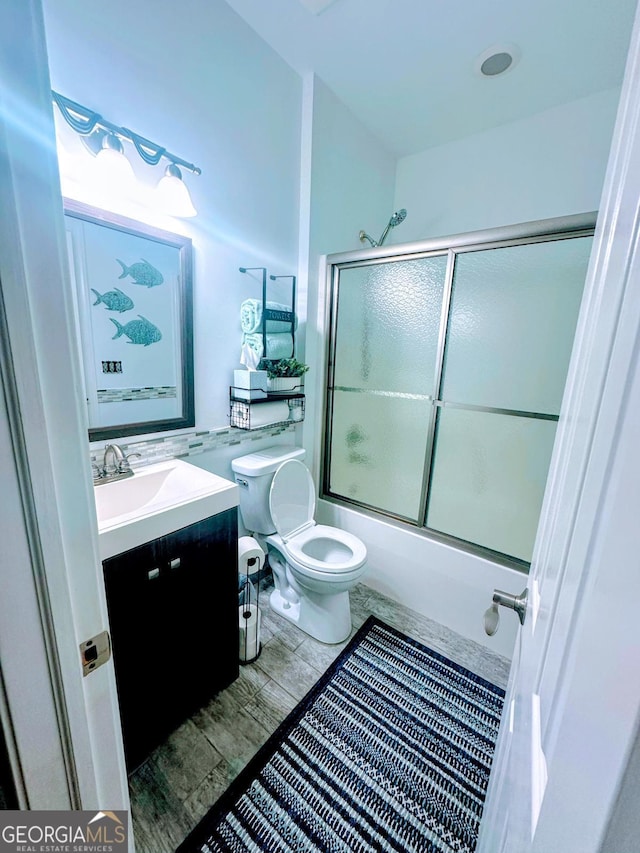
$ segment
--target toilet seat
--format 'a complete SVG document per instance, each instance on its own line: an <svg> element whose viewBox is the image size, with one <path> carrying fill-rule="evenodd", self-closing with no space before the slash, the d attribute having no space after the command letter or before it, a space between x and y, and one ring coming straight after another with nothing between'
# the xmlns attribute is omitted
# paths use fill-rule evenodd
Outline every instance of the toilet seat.
<svg viewBox="0 0 640 853"><path fill-rule="evenodd" d="M314 518L316 505L315 496L315 488L310 473L305 465L297 459L291 459L282 463L275 472L270 486L269 497L269 508L273 522L277 532L285 543L304 529L315 524Z"/></svg>
<svg viewBox="0 0 640 853"><path fill-rule="evenodd" d="M366 547L362 541L349 532L333 527L314 523L312 527L306 529L285 543L286 550L293 560L302 567L314 570L329 575L342 574L359 568L366 561ZM317 558L314 554L314 546L322 545L317 551L326 550L322 540L328 540L333 548L329 560ZM347 552L342 555L343 550Z"/></svg>
<svg viewBox="0 0 640 853"><path fill-rule="evenodd" d="M307 570L311 573L321 573L328 578L360 569L366 559L366 547L356 536L338 528L317 524L314 519L316 503L315 498L315 488L310 473L304 464L297 459L284 461L275 473L270 487L269 504L272 519L286 551L302 571Z"/></svg>

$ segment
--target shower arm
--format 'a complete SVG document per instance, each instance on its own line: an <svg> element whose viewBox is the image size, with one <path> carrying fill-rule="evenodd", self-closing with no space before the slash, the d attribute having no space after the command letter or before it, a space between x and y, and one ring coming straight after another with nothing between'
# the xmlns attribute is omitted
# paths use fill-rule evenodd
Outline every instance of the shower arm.
<svg viewBox="0 0 640 853"><path fill-rule="evenodd" d="M383 232L376 245L378 246L382 246L392 226L392 221L391 219L385 228Z"/></svg>
<svg viewBox="0 0 640 853"><path fill-rule="evenodd" d="M359 238L362 243L366 239L370 244L374 248L382 246L386 238L391 227L389 223L383 232L383 233L378 241L373 240L363 229L359 233Z"/></svg>
<svg viewBox="0 0 640 853"><path fill-rule="evenodd" d="M378 243L374 240L362 229L359 233L359 238L362 243L365 239L369 241L370 245L374 248L378 246Z"/></svg>
<svg viewBox="0 0 640 853"><path fill-rule="evenodd" d="M370 245L374 248L382 246L391 228L394 228L403 222L407 214L406 208L402 208L394 213L390 219L378 241L373 240L363 229L359 233L359 238L362 243L365 239L369 241Z"/></svg>

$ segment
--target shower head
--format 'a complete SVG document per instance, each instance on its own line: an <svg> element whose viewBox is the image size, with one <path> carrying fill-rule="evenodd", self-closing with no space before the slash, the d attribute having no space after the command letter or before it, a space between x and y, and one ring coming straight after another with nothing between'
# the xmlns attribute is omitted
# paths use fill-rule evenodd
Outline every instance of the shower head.
<svg viewBox="0 0 640 853"><path fill-rule="evenodd" d="M398 211L394 213L390 220L389 225L391 227L395 227L403 222L407 215L407 210L403 208Z"/></svg>
<svg viewBox="0 0 640 853"><path fill-rule="evenodd" d="M372 247L382 246L387 236L390 229L395 227L403 222L407 215L407 210L403 208L394 213L390 219L381 236L377 242L370 237L366 232L360 230L359 237L360 241L368 240Z"/></svg>
<svg viewBox="0 0 640 853"><path fill-rule="evenodd" d="M395 227L403 222L406 217L407 213L406 209L402 208L394 213L390 219L383 233L377 243L377 246L382 246L387 236L390 229Z"/></svg>

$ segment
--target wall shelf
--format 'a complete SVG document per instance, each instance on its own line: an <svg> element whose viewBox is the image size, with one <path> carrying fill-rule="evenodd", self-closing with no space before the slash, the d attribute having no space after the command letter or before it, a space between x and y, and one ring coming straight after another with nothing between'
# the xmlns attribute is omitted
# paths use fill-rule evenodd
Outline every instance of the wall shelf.
<svg viewBox="0 0 640 853"><path fill-rule="evenodd" d="M250 392L246 389L230 386L230 425L239 429L250 430L279 425L303 422L304 418L305 406L305 396L301 390L289 391L270 391L259 398L247 399L247 395L254 392ZM283 405L275 409L273 404L287 404L288 413L285 417ZM271 409L266 408L267 404L272 404ZM273 421L269 418L273 412ZM299 389L304 388L300 384Z"/></svg>

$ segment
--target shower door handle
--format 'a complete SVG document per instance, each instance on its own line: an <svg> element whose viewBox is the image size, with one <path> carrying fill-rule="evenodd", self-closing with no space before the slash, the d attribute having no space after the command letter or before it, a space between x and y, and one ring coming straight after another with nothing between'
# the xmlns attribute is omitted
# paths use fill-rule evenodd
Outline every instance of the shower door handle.
<svg viewBox="0 0 640 853"><path fill-rule="evenodd" d="M493 636L498 629L499 619L498 606L503 606L513 610L517 613L521 625L523 625L526 617L528 596L528 588L525 588L519 596L495 589L493 593L492 603L484 615L484 623L485 631L489 636Z"/></svg>

